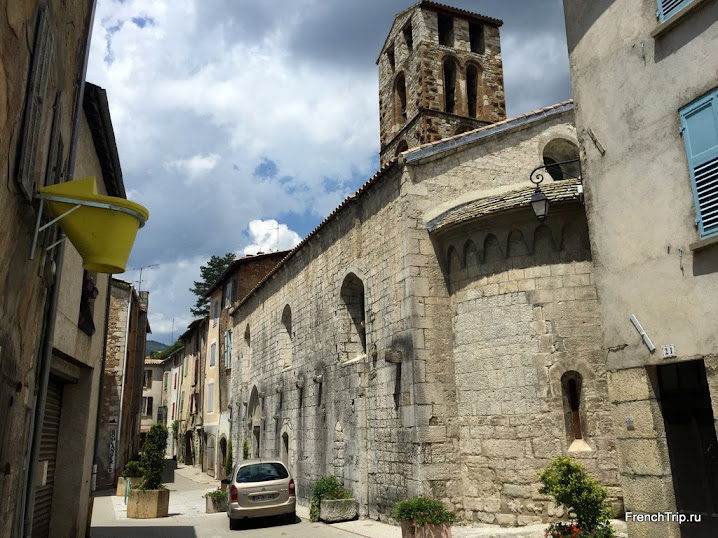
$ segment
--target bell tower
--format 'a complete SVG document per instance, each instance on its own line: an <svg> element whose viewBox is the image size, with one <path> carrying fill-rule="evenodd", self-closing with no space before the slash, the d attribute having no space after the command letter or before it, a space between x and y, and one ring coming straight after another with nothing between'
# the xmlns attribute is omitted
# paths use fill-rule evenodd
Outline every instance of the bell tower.
<svg viewBox="0 0 718 538"><path fill-rule="evenodd" d="M377 61L379 70L380 160L384 164L406 149L435 141L506 119L503 77L499 32L502 21L430 1L423 0L397 15Z"/></svg>

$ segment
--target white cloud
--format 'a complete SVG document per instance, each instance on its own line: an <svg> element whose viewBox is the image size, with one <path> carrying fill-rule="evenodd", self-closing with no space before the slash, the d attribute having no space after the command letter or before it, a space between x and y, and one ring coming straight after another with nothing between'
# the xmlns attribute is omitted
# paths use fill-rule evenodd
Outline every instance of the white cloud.
<svg viewBox="0 0 718 538"><path fill-rule="evenodd" d="M300 236L295 232L291 230L284 224L280 224L275 220L270 219L266 220L254 220L250 222L248 228L251 244L243 248L244 255L252 254L274 252L280 250L290 249L296 246L301 240Z"/></svg>
<svg viewBox="0 0 718 538"><path fill-rule="evenodd" d="M205 155L197 155L184 159L178 159L171 161L165 162L164 166L166 170L182 173L192 180L204 175L213 170L217 165L220 159L219 155L215 153Z"/></svg>

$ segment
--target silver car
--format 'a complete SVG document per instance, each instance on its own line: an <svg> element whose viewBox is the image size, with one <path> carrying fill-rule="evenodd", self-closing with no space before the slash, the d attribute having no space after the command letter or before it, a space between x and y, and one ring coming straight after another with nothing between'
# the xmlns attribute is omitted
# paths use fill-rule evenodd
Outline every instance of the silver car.
<svg viewBox="0 0 718 538"><path fill-rule="evenodd" d="M241 461L233 470L228 489L228 500L227 511L230 529L234 530L238 529L242 519L273 516L283 516L286 522L294 522L296 518L295 508L296 502L295 483L287 468L281 460L275 460L256 459Z"/></svg>

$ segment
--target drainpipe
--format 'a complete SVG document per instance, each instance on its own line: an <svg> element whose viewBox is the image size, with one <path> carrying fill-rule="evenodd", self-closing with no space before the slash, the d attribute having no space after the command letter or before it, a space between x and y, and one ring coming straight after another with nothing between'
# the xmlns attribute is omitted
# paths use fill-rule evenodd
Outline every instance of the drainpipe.
<svg viewBox="0 0 718 538"><path fill-rule="evenodd" d="M34 426L32 432L31 448L27 472L27 476L22 511L24 516L23 535L27 537L31 535L34 512L35 492L35 486L40 445L50 372L55 327L59 297L59 291L63 264L65 243L63 240L57 248L55 277L48 307L48 315L45 336L42 346L42 353L34 404L33 417ZM89 18L86 30L84 55L82 70L77 80L78 89L74 109L75 114L68 161L68 177L72 178L74 174L75 163L80 123L83 112L84 89L90 49L92 30L94 23L96 0L92 0L89 10ZM64 234L61 230L59 234L60 239L64 238Z"/></svg>
<svg viewBox="0 0 718 538"><path fill-rule="evenodd" d="M121 435L122 427L123 407L125 388L125 380L126 376L129 351L129 328L132 311L133 288L130 284L127 315L127 319L125 333L125 340L124 359L123 370L121 380L121 391L119 413L118 432L117 430L118 449L116 450L115 471L117 468L117 463L119 460L119 452L122 446L122 439Z"/></svg>

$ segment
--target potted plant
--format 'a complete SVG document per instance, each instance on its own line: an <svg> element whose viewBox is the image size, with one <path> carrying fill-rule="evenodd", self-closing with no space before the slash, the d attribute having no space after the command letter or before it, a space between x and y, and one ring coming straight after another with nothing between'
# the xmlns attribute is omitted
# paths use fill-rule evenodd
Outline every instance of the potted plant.
<svg viewBox="0 0 718 538"><path fill-rule="evenodd" d="M206 513L212 513L227 512L227 506L228 496L225 490L219 488L203 494L206 501Z"/></svg>
<svg viewBox="0 0 718 538"><path fill-rule="evenodd" d="M165 455L168 433L167 428L160 424L154 424L148 433L142 451L141 464L143 472L142 480L138 489L130 489L127 507L127 518L149 518L166 517L168 513L169 497L169 491L161 483L165 462Z"/></svg>
<svg viewBox="0 0 718 538"><path fill-rule="evenodd" d="M557 538L583 536L599 538L609 538L615 535L610 523L610 519L613 514L612 508L605 501L608 492L592 478L580 463L569 457L560 456L555 458L547 468L538 473L541 486L538 492L553 496L557 505L561 505L573 516L571 522L560 522L550 524L546 531L546 537Z"/></svg>
<svg viewBox="0 0 718 538"><path fill-rule="evenodd" d="M423 496L400 501L394 506L393 517L401 522L402 532L402 538L451 538L451 524L456 518L455 512L447 510L441 502L435 499Z"/></svg>
<svg viewBox="0 0 718 538"><path fill-rule="evenodd" d="M129 481L132 487L137 487L141 479L142 471L139 461L132 459L127 462L123 471L120 477L118 477L116 496L121 496L122 498L125 494L127 482Z"/></svg>
<svg viewBox="0 0 718 538"><path fill-rule="evenodd" d="M319 520L330 523L355 519L357 515L357 511L356 502L350 491L342 488L337 477L332 475L320 478L315 484L312 490L310 506L310 517L311 521L315 522Z"/></svg>

